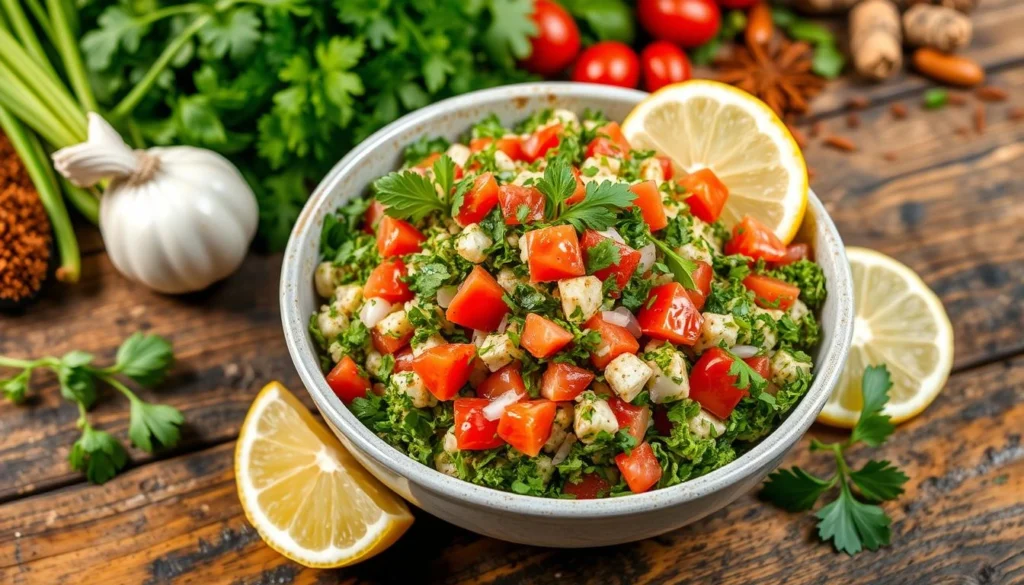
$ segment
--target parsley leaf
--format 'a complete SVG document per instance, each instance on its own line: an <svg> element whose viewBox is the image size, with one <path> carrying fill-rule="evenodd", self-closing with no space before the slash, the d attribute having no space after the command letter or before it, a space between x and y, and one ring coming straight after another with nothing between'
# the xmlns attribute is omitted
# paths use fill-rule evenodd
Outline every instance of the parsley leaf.
<svg viewBox="0 0 1024 585"><path fill-rule="evenodd" d="M531 52L530 38L539 34L532 17L534 6L533 0L492 0L489 7L492 17L491 22L484 35L484 44L493 59L507 69L513 69L517 60L527 58Z"/></svg>
<svg viewBox="0 0 1024 585"><path fill-rule="evenodd" d="M87 478L90 482L101 484L114 477L127 464L127 453L119 441L111 435L103 431L96 430L87 423L82 426L82 436L73 444L68 456L69 464L73 470L85 472Z"/></svg>
<svg viewBox="0 0 1024 585"><path fill-rule="evenodd" d="M816 515L819 520L818 529L819 537L824 541L832 540L836 550L852 555L859 553L863 549L876 550L881 546L889 544L891 536L891 520L879 506L860 502L852 494L847 484L843 482L840 487L840 498L821 509Z"/></svg>
<svg viewBox="0 0 1024 585"><path fill-rule="evenodd" d="M604 181L599 184L593 182L587 183L586 194L583 200L563 211L557 219L570 224L582 233L587 227L600 231L607 229L615 223L617 210L631 206L636 196L626 184Z"/></svg>
<svg viewBox="0 0 1024 585"><path fill-rule="evenodd" d="M609 239L603 239L596 245L586 251L586 266L588 274L593 274L608 267L619 264L621 257L619 248L613 240Z"/></svg>
<svg viewBox="0 0 1024 585"><path fill-rule="evenodd" d="M24 403L29 387L29 381L31 369L25 369L19 374L9 379L0 381L0 387L7 399L16 404Z"/></svg>
<svg viewBox="0 0 1024 585"><path fill-rule="evenodd" d="M180 411L168 405L148 403L140 399L130 399L130 413L129 436L134 445L150 453L154 452L153 438L157 440L163 447L172 447L177 444L180 434L179 427L185 421Z"/></svg>
<svg viewBox="0 0 1024 585"><path fill-rule="evenodd" d="M239 62L250 56L256 48L262 36L260 30L261 21L252 8L244 7L219 16L214 21L200 29L198 34L202 40L211 50L211 55L219 59L230 54L231 61Z"/></svg>
<svg viewBox="0 0 1024 585"><path fill-rule="evenodd" d="M443 154L433 163L434 180L439 185L441 192L446 196L450 193L454 183L455 167L455 163L447 154Z"/></svg>
<svg viewBox="0 0 1024 585"><path fill-rule="evenodd" d="M547 217L557 220L562 213L565 201L571 197L576 188L575 179L568 164L561 161L547 165L542 178L534 185L545 197L546 208L545 210Z"/></svg>
<svg viewBox="0 0 1024 585"><path fill-rule="evenodd" d="M794 465L791 469L782 469L770 474L764 485L761 493L774 504L790 512L809 510L821 495L836 484L836 477L827 480L819 478Z"/></svg>
<svg viewBox="0 0 1024 585"><path fill-rule="evenodd" d="M850 478L865 497L875 501L891 500L895 499L904 492L903 486L910 478L887 460L869 460L860 470L850 472Z"/></svg>
<svg viewBox="0 0 1024 585"><path fill-rule="evenodd" d="M413 276L411 280L411 287L422 297L431 299L435 297L438 289L444 285L451 276L447 266L438 262L431 262L420 267Z"/></svg>
<svg viewBox="0 0 1024 585"><path fill-rule="evenodd" d="M167 372L173 363L173 353L170 343L162 337L155 335L148 335L137 332L122 343L117 353L115 370L120 373L145 386L153 386L163 381Z"/></svg>
<svg viewBox="0 0 1024 585"><path fill-rule="evenodd" d="M879 446L893 432L894 428L889 416L881 413L889 398L888 392L892 385L889 372L884 366L870 366L865 369L862 381L863 404L861 414L851 436L850 442L863 442L871 446Z"/></svg>
<svg viewBox="0 0 1024 585"><path fill-rule="evenodd" d="M388 207L385 213L397 218L418 221L435 211L446 212L447 208L437 195L434 184L426 177L411 171L392 172L376 180L373 184L377 200Z"/></svg>
<svg viewBox="0 0 1024 585"><path fill-rule="evenodd" d="M732 355L733 359L732 363L727 373L731 376L735 376L736 380L733 385L739 389L746 390L752 386L756 392L761 392L767 384L765 379L749 365L737 356Z"/></svg>

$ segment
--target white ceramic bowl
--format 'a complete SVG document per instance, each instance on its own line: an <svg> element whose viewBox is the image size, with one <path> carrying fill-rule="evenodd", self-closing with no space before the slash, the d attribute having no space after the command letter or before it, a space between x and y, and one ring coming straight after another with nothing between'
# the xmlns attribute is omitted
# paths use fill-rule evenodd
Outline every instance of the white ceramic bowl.
<svg viewBox="0 0 1024 585"><path fill-rule="evenodd" d="M465 134L472 124L493 111L506 123L516 122L538 109L556 107L582 112L586 108L603 110L612 120L621 120L646 93L598 85L569 83L531 83L480 91L449 99L410 114L380 130L346 155L318 186L298 218L285 254L280 286L280 299L284 331L290 355L314 402L338 438L372 474L411 503L440 518L474 532L509 541L551 547L601 546L633 541L664 533L708 516L759 484L811 425L837 381L848 352L852 334L853 314L851 275L839 234L816 196L812 192L799 239L811 244L827 278L828 297L820 316L824 337L814 356L815 370L812 388L775 431L735 461L704 476L673 487L617 498L580 501L538 498L499 491L452 478L415 461L377 437L344 406L326 384L308 327L309 317L320 304L313 287L313 272L319 260L320 233L325 216L353 197L364 196L371 181L400 166L403 147L423 135L441 135L453 140Z"/></svg>

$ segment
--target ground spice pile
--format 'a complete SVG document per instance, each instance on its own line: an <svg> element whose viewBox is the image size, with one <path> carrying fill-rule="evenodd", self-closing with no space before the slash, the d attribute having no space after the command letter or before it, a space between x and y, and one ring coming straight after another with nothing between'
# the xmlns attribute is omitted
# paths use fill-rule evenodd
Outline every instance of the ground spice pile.
<svg viewBox="0 0 1024 585"><path fill-rule="evenodd" d="M0 301L17 302L32 296L42 285L47 273L50 250L50 226L47 214L19 158L6 136L0 133Z"/></svg>

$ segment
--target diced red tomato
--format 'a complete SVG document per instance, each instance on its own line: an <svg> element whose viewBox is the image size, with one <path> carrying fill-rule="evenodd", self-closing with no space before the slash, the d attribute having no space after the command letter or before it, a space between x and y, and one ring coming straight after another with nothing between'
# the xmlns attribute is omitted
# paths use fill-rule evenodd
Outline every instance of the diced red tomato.
<svg viewBox="0 0 1024 585"><path fill-rule="evenodd" d="M651 291L647 301L637 316L642 332L652 338L666 340L676 344L693 345L698 339L703 321L702 316L684 287L676 281L654 287Z"/></svg>
<svg viewBox="0 0 1024 585"><path fill-rule="evenodd" d="M800 294L799 288L784 281L768 276L751 274L743 280L744 286L755 293L755 303L764 308L787 310L791 307Z"/></svg>
<svg viewBox="0 0 1024 585"><path fill-rule="evenodd" d="M493 277L483 267L475 266L468 277L460 286L446 312L446 318L453 323L469 328L488 332L496 330L509 309L503 299L504 291Z"/></svg>
<svg viewBox="0 0 1024 585"><path fill-rule="evenodd" d="M385 215L380 221L377 231L377 247L382 257L400 256L417 252L421 250L421 243L427 239L413 225L403 220Z"/></svg>
<svg viewBox="0 0 1024 585"><path fill-rule="evenodd" d="M591 353L591 361L597 368L602 370L615 358L624 353L636 353L640 347L636 338L624 327L604 321L599 313L585 323L586 328L598 332L601 339L600 345Z"/></svg>
<svg viewBox="0 0 1024 585"><path fill-rule="evenodd" d="M506 225L518 225L522 223L518 215L520 208L524 206L528 209L524 223L529 223L541 220L544 216L545 201L542 193L535 188L513 185L502 185L498 191L498 198Z"/></svg>
<svg viewBox="0 0 1024 585"><path fill-rule="evenodd" d="M602 154L626 158L631 150L631 146L622 132L620 125L616 122L610 122L597 129L597 138L591 142L586 154L587 157L594 156L591 152L591 148L598 140L605 140L604 147L609 148L609 152L598 152L597 154Z"/></svg>
<svg viewBox="0 0 1024 585"><path fill-rule="evenodd" d="M694 216L708 223L717 221L728 199L728 189L710 169L705 168L692 173L681 179L680 184L685 187L688 193L686 202Z"/></svg>
<svg viewBox="0 0 1024 585"><path fill-rule="evenodd" d="M700 357L690 372L690 398L700 403L702 407L718 417L724 419L728 418L735 407L749 391L735 387L737 377L728 373L735 359L723 349L717 347L706 350ZM769 374L767 357L755 356L744 361L765 378Z"/></svg>
<svg viewBox="0 0 1024 585"><path fill-rule="evenodd" d="M363 298L379 297L391 303L405 302L415 297L404 280L407 274L406 265L398 258L382 261L371 273L363 289Z"/></svg>
<svg viewBox="0 0 1024 585"><path fill-rule="evenodd" d="M498 429L498 435L508 443L521 452L532 457L536 457L550 436L557 407L556 403L548 400L534 400L509 405L505 410L500 419Z"/></svg>
<svg viewBox="0 0 1024 585"><path fill-rule="evenodd" d="M479 152L488 148L492 143L496 143L496 150L502 152L515 162L524 159L521 141L518 137L503 137L496 140L492 138L477 138L470 141L469 147L472 152Z"/></svg>
<svg viewBox="0 0 1024 585"><path fill-rule="evenodd" d="M770 359L766 356L754 356L749 358L744 358L743 361L749 365L753 370L767 380L770 376Z"/></svg>
<svg viewBox="0 0 1024 585"><path fill-rule="evenodd" d="M588 145L586 151L586 157L600 157L605 156L609 157L624 158L628 151L624 151L610 138L598 136L591 141Z"/></svg>
<svg viewBox="0 0 1024 585"><path fill-rule="evenodd" d="M702 309L708 296L710 295L713 276L713 270L711 265L706 262L698 260L695 263L697 267L691 274L693 281L697 288L694 290L687 289L686 291L689 296L698 310Z"/></svg>
<svg viewBox="0 0 1024 585"><path fill-rule="evenodd" d="M365 397L367 392L371 387L369 379L360 374L358 367L354 360L346 355L333 368L326 376L326 380L329 386L344 404L349 404L357 397Z"/></svg>
<svg viewBox="0 0 1024 585"><path fill-rule="evenodd" d="M628 486L633 493L642 493L647 491L661 479L662 469L649 443L643 442L632 450L630 454L621 453L615 457L615 462Z"/></svg>
<svg viewBox="0 0 1024 585"><path fill-rule="evenodd" d="M414 356L410 348L405 348L393 354L395 362L393 373L396 373L408 371L413 371L413 362Z"/></svg>
<svg viewBox="0 0 1024 585"><path fill-rule="evenodd" d="M656 158L661 165L663 173L663 180L667 181L672 179L674 175L673 165L672 161L669 157L665 156L657 156Z"/></svg>
<svg viewBox="0 0 1024 585"><path fill-rule="evenodd" d="M492 421L488 420L482 411L491 401L485 398L457 398L453 403L454 417L454 431L458 449L463 450L485 450L502 446L504 442L497 434L500 419Z"/></svg>
<svg viewBox="0 0 1024 585"><path fill-rule="evenodd" d="M444 344L427 349L413 360L413 369L420 377L429 391L439 400L444 401L453 398L468 380L472 369L472 361L476 355L476 347L471 344Z"/></svg>
<svg viewBox="0 0 1024 585"><path fill-rule="evenodd" d="M475 179L472 187L465 195L463 203L455 218L460 225L465 226L474 223L480 223L494 207L498 205L499 199L499 189L497 183L492 174L488 172L480 175Z"/></svg>
<svg viewBox="0 0 1024 585"><path fill-rule="evenodd" d="M528 253L528 263L531 282L545 282L574 277L583 276L586 272L576 230L570 225L560 225L529 231L525 235Z"/></svg>
<svg viewBox="0 0 1024 585"><path fill-rule="evenodd" d="M541 359L550 357L559 351L573 340L573 334L554 322L531 312L526 318L523 331L520 338L520 345L535 357Z"/></svg>
<svg viewBox="0 0 1024 585"><path fill-rule="evenodd" d="M608 494L611 487L608 481L596 473L589 473L582 476L579 482L575 483L570 482L566 482L563 487L563 491L567 494L574 495L576 500L596 499L604 496Z"/></svg>
<svg viewBox="0 0 1024 585"><path fill-rule="evenodd" d="M374 234L378 223L385 214L386 206L375 199L371 201L371 202L364 215L364 219L363 228L366 233Z"/></svg>
<svg viewBox="0 0 1024 585"><path fill-rule="evenodd" d="M631 434L638 442L642 442L647 431L651 418L651 409L647 406L635 406L617 397L613 397L608 400L609 405L616 416L619 428Z"/></svg>
<svg viewBox="0 0 1024 585"><path fill-rule="evenodd" d="M594 373L587 369L564 363L550 363L542 376L540 393L543 397L553 401L568 401L573 400L587 388L595 377Z"/></svg>
<svg viewBox="0 0 1024 585"><path fill-rule="evenodd" d="M786 248L774 233L767 226L750 216L745 216L733 229L733 237L726 243L725 250L726 254L742 254L755 260L763 259L769 262L775 262L784 258L787 252Z"/></svg>
<svg viewBox="0 0 1024 585"><path fill-rule="evenodd" d="M774 262L774 266L781 266L790 264L801 260L805 260L811 257L809 245L804 243L798 243L787 246L785 256L781 259Z"/></svg>
<svg viewBox="0 0 1024 585"><path fill-rule="evenodd" d="M547 151L558 146L563 129L562 124L555 124L536 131L523 141L521 147L525 160L532 162L544 156Z"/></svg>
<svg viewBox="0 0 1024 585"><path fill-rule="evenodd" d="M371 336L372 344L376 351L382 354L392 354L407 346L414 333L412 331L401 337L396 338L382 333L375 328L371 332Z"/></svg>
<svg viewBox="0 0 1024 585"><path fill-rule="evenodd" d="M436 152L428 155L412 166L410 168L411 171L421 175L425 174L427 170L432 168L433 164L444 154ZM460 165L456 164L455 167L454 179L461 179L464 175L464 171Z"/></svg>
<svg viewBox="0 0 1024 585"><path fill-rule="evenodd" d="M668 220L662 202L661 194L658 189L655 181L645 181L630 186L630 190L636 195L634 205L640 208L643 218L652 231L657 231L665 228L668 224Z"/></svg>
<svg viewBox="0 0 1024 585"><path fill-rule="evenodd" d="M523 379L520 372L522 365L518 362L512 362L489 375L476 389L477 396L483 398L493 399L507 392L513 391L521 397L526 397L527 393Z"/></svg>
<svg viewBox="0 0 1024 585"><path fill-rule="evenodd" d="M575 166L572 169L576 184L576 188L571 196L566 201L566 205L572 205L581 201L586 197L586 186L582 180L580 172Z"/></svg>
<svg viewBox="0 0 1024 585"><path fill-rule="evenodd" d="M614 275L617 285L620 290L625 287L639 264L641 257L640 252L627 245L617 242L606 237L593 230L588 230L584 232L581 244L585 257L589 263L588 251L605 240L611 240L619 252L619 262L595 272L594 275L603 281Z"/></svg>

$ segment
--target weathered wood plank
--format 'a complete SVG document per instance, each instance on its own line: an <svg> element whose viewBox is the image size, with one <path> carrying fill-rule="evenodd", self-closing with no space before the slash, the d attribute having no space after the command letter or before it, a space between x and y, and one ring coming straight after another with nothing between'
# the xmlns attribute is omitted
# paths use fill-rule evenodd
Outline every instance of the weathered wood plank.
<svg viewBox="0 0 1024 585"><path fill-rule="evenodd" d="M888 583L1012 583L1024 578L1024 561L1019 544L1024 540L1024 451L1020 424L1024 419L1024 357L955 375L946 390L922 416L902 426L884 447L870 455L896 461L911 477L906 495L885 507L894 520L894 546L852 561L815 542L810 514L788 514L760 502L752 493L697 525L630 546L578 551L536 549L480 538L420 513L417 525L394 548L364 564L344 571L313 571L300 568L269 550L242 518L232 476L232 445L228 444L136 469L102 487L81 485L6 504L0 517L0 583L76 583L84 573L101 583L336 583L425 582L427 574L436 582L467 584L530 583L629 584L701 582L874 583L884 574ZM786 461L823 473L831 467L825 455L809 456L807 436ZM835 431L816 427L810 434L826 440L840 438ZM850 456L856 466L870 454L859 449Z"/></svg>
<svg viewBox="0 0 1024 585"><path fill-rule="evenodd" d="M814 175L811 185L825 203L847 244L870 247L895 257L917 271L942 299L955 327L957 368L1024 351L1024 305L1024 232L1020 228L1024 215L1024 178L1019 171L1024 165L1024 122L1008 119L1010 104L1024 104L1024 67L997 74L992 82L1010 91L1009 102L984 104L988 122L984 134L973 131L972 115L979 102L973 99L965 106L923 112L917 102L906 101L912 115L896 121L886 107L875 107L859 114L859 127L850 129L843 117L824 122L821 136L836 134L852 139L860 149L852 154L838 151L815 139L804 151ZM895 155L895 160L886 160L886 154ZM962 128L971 130L963 137Z"/></svg>

